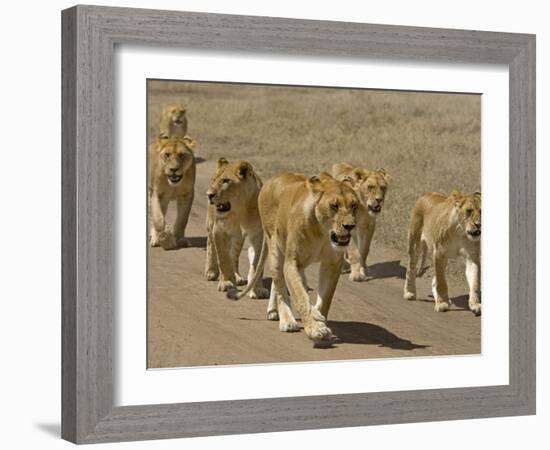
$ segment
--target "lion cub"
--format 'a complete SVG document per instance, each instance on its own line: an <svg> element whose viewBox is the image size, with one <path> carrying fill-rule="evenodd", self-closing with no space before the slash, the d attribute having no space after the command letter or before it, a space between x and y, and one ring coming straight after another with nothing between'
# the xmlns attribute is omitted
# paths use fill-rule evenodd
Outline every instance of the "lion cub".
<svg viewBox="0 0 550 450"><path fill-rule="evenodd" d="M158 138L156 142L149 145L148 163L149 167L148 180L150 219L150 243L152 247L160 246L166 249L172 249L181 246L187 245L184 235L194 195L195 171L195 160L193 150L195 143L193 139L187 136L183 137L176 136L168 138ZM167 224L165 218L168 205L171 200L176 200L177 212L175 222L171 229Z"/></svg>
<svg viewBox="0 0 550 450"><path fill-rule="evenodd" d="M349 278L353 281L367 281L367 265L366 261L369 253L371 243L375 230L377 217L382 210L387 190L389 177L383 168L372 171L362 168L355 167L345 163L338 163L332 166L332 175L338 180L348 183L356 193L360 201L360 206L357 213L357 228L347 253L347 258L350 264L351 271Z"/></svg>
<svg viewBox="0 0 550 450"><path fill-rule="evenodd" d="M188 121L187 122L186 109L180 105L171 105L163 108L160 115L159 126L159 138L166 138L174 136L178 136L183 137L187 135Z"/></svg>
<svg viewBox="0 0 550 450"><path fill-rule="evenodd" d="M326 324L326 320L341 270L345 252L351 240L352 231L356 226L357 196L349 186L336 180L326 172L309 178L302 174L291 173L270 179L261 190L258 201L265 239L259 268L262 269L268 254L273 279L268 310L268 320L279 320L279 330L285 332L299 331L299 326L291 309L290 299L300 316L307 336L316 343L332 339L331 331ZM311 306L305 276L305 269L314 262L320 262L318 294L315 306ZM240 294L230 293L230 297L237 299L246 294L246 290Z"/></svg>
<svg viewBox="0 0 550 450"><path fill-rule="evenodd" d="M469 309L477 315L481 313L480 294L480 249L481 227L481 195L478 191L470 195L454 191L449 197L439 193L428 193L419 198L412 212L408 235L409 259L404 290L404 298L408 300L416 299L416 288L415 277L423 270L427 251L431 253L434 265L435 273L432 283L432 289L435 300L435 311L440 312L449 310L449 299L445 274L447 261L460 255L465 258L466 266L466 276L469 286ZM421 250L421 263L417 272L417 261Z"/></svg>
<svg viewBox="0 0 550 450"><path fill-rule="evenodd" d="M250 282L259 262L263 238L263 232L259 214L257 200L262 184L260 179L249 162L242 161L229 162L224 158L220 158L217 163L216 172L211 181L207 194L209 203L207 213L207 256L205 274L208 280L215 280L219 278L218 291L227 291L245 282L238 272L238 261L244 238L248 240L250 245L248 251L250 265L248 281ZM263 287L260 278L251 286L250 298L267 298L269 294L268 290Z"/></svg>

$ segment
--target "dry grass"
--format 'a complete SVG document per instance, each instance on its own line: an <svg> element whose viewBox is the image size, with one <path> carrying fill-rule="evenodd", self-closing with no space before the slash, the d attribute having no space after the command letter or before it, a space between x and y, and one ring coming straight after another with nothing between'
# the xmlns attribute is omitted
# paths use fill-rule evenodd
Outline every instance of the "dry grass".
<svg viewBox="0 0 550 450"><path fill-rule="evenodd" d="M406 253L406 236L409 212L418 196L427 191L450 192L454 190L474 191L480 189L480 95L468 95L361 90L149 81L149 137L156 135L159 109L166 103L184 103L188 107L189 134L197 140L197 154L207 160L223 156L229 159L248 159L264 179L288 171L299 171L311 174L330 169L333 163L343 161L369 168L383 167L393 177L385 206L372 245L382 245ZM454 278L463 271L454 265L450 268Z"/></svg>

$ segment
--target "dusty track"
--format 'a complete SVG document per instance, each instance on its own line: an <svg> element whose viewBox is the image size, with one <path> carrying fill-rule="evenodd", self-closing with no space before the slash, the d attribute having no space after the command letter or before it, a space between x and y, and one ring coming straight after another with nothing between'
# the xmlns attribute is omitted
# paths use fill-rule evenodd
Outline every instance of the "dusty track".
<svg viewBox="0 0 550 450"><path fill-rule="evenodd" d="M350 282L345 273L341 276L332 305L328 325L339 339L331 349L316 349L303 333L280 333L277 322L266 321L267 300L253 300L245 298L238 302L227 300L224 294L216 291L216 282L207 282L203 275L206 239L205 234L206 200L204 193L214 169L212 160L197 165L196 195L187 231L193 247L170 251L154 248L149 252L148 333L148 367L175 367L322 360L330 360L424 356L479 353L481 349L481 319L467 310L467 288L465 282L450 285L450 294L455 304L448 313L435 313L430 295L430 272L418 281L418 301L408 302L402 299L404 269L401 255L389 249L373 248L369 260L369 269L373 279L365 283ZM317 287L316 266L307 271L310 287ZM241 260L241 273L246 273L247 264L244 251Z"/></svg>

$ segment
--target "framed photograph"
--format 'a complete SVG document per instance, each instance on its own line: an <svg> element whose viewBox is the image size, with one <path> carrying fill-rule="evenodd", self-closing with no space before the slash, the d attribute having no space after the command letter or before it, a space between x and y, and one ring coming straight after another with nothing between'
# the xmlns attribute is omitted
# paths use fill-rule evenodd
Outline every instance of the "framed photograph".
<svg viewBox="0 0 550 450"><path fill-rule="evenodd" d="M63 150L62 437L77 444L535 414L535 39L534 35L87 6L76 6L62 12Z"/></svg>

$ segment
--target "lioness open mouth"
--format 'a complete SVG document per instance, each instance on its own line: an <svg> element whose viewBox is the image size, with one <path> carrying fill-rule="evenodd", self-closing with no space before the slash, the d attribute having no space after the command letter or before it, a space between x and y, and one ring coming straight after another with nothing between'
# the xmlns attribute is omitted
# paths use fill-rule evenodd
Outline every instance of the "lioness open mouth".
<svg viewBox="0 0 550 450"><path fill-rule="evenodd" d="M231 210L231 203L229 202L225 202L223 203L216 204L216 211L219 213L225 213Z"/></svg>
<svg viewBox="0 0 550 450"><path fill-rule="evenodd" d="M350 243L351 236L350 234L340 235L339 235L333 231L331 231L330 234L330 239L332 244L338 246L346 246Z"/></svg>
<svg viewBox="0 0 550 450"><path fill-rule="evenodd" d="M167 176L170 183L171 184L176 184L180 182L182 178L182 175L169 175Z"/></svg>
<svg viewBox="0 0 550 450"><path fill-rule="evenodd" d="M382 208L382 206L380 205L368 205L368 209L372 212L376 214L380 213Z"/></svg>

